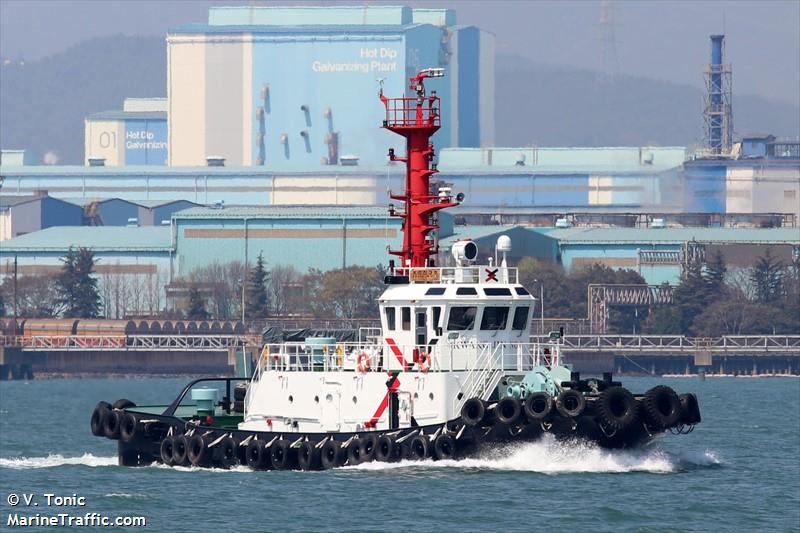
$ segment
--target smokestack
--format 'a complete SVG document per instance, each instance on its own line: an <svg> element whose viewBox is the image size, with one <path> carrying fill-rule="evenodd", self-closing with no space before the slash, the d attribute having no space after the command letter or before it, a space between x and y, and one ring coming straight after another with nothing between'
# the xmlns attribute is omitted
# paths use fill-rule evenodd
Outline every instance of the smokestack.
<svg viewBox="0 0 800 533"><path fill-rule="evenodd" d="M710 62L706 70L706 94L704 110L705 128L705 139L708 150L714 154L727 154L731 151L733 129L731 95L731 66L724 63L724 35L710 35L711 55Z"/></svg>

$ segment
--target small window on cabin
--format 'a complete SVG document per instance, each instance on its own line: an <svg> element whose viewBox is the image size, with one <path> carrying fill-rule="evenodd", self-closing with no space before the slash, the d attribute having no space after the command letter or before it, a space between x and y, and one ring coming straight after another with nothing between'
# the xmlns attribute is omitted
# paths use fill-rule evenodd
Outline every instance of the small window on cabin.
<svg viewBox="0 0 800 533"><path fill-rule="evenodd" d="M483 289L486 296L511 296L511 292L508 288L488 287Z"/></svg>
<svg viewBox="0 0 800 533"><path fill-rule="evenodd" d="M447 328L450 331L458 331L471 330L474 328L475 320L477 313L477 307L471 306L469 307L455 307L451 308Z"/></svg>
<svg viewBox="0 0 800 533"><path fill-rule="evenodd" d="M423 328L427 327L427 314L425 310L418 310L416 314L417 314L416 325L417 328Z"/></svg>
<svg viewBox="0 0 800 533"><path fill-rule="evenodd" d="M440 327L442 307L440 306L433 306L432 309L432 325L434 329Z"/></svg>
<svg viewBox="0 0 800 533"><path fill-rule="evenodd" d="M402 330L406 331L410 331L411 327L411 307L401 307L401 322Z"/></svg>
<svg viewBox="0 0 800 533"><path fill-rule="evenodd" d="M443 295L445 292L445 287L432 287L428 288L425 294L426 296L429 295Z"/></svg>
<svg viewBox="0 0 800 533"><path fill-rule="evenodd" d="M505 329L509 312L509 307L500 307L488 306L484 308L481 323L481 330L486 330L490 331L503 330Z"/></svg>
<svg viewBox="0 0 800 533"><path fill-rule="evenodd" d="M475 288L471 287L461 287L456 290L456 295L477 295L477 291Z"/></svg>
<svg viewBox="0 0 800 533"><path fill-rule="evenodd" d="M527 296L525 295L530 295L529 291L525 288L521 286L517 286L519 287L515 287L516 294L518 295Z"/></svg>
<svg viewBox="0 0 800 533"><path fill-rule="evenodd" d="M526 306L524 307L517 307L515 310L514 316L512 324L512 330L519 331L526 329L530 308L531 307Z"/></svg>
<svg viewBox="0 0 800 533"><path fill-rule="evenodd" d="M387 325L387 329L392 331L396 329L396 313L394 307L387 307L384 309Z"/></svg>

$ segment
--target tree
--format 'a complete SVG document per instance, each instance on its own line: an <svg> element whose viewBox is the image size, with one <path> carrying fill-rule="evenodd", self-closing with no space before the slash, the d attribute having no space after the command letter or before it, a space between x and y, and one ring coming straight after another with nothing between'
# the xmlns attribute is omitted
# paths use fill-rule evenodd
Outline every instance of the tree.
<svg viewBox="0 0 800 533"><path fill-rule="evenodd" d="M755 290L755 298L758 303L770 304L780 300L783 295L784 266L781 260L772 255L771 250L767 248L764 255L758 258L751 273L751 275Z"/></svg>
<svg viewBox="0 0 800 533"><path fill-rule="evenodd" d="M100 297L97 286L97 280L92 276L94 267L94 254L90 249L80 247L76 252L71 247L67 254L62 260L64 264L61 272L56 279L56 284L59 302L64 306L64 316L78 318L91 318L99 316L100 306Z"/></svg>
<svg viewBox="0 0 800 533"><path fill-rule="evenodd" d="M355 266L351 266L343 269L331 270L323 273L312 269L306 277L308 281L307 287L315 287L308 293L316 295L309 302L312 311L316 317L360 318L376 316L378 312L377 299L384 287L383 283L384 269L380 266L374 268Z"/></svg>
<svg viewBox="0 0 800 533"><path fill-rule="evenodd" d="M266 284L270 275L265 271L263 256L261 252L258 256L255 267L251 270L248 276L246 291L246 317L250 319L263 319L267 317L268 313L268 302Z"/></svg>
<svg viewBox="0 0 800 533"><path fill-rule="evenodd" d="M706 262L703 275L709 295L715 298L721 297L726 290L725 282L725 278L727 271L727 267L721 251L717 250L713 255L710 260Z"/></svg>
<svg viewBox="0 0 800 533"><path fill-rule="evenodd" d="M191 287L189 293L189 305L186 314L186 319L199 320L205 320L209 318L208 312L206 310L205 305L205 301L197 287Z"/></svg>

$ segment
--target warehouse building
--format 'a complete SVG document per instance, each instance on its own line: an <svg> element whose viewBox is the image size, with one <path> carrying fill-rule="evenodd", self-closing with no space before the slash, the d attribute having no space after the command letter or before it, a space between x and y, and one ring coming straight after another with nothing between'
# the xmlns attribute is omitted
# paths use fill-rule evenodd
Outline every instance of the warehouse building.
<svg viewBox="0 0 800 533"><path fill-rule="evenodd" d="M115 110L99 112L89 115L85 120L85 164L90 165L123 166L128 165L165 165L167 161L167 100L163 98L125 98L122 111Z"/></svg>
<svg viewBox="0 0 800 533"><path fill-rule="evenodd" d="M51 197L44 190L35 190L33 195L16 195L0 194L0 241L5 241L23 235L54 226L81 226L83 219L83 209L63 200Z"/></svg>
<svg viewBox="0 0 800 533"><path fill-rule="evenodd" d="M176 213L173 217L176 248L176 275L186 276L196 269L216 263L237 261L252 264L258 255L262 254L268 269L278 265L293 266L300 272L305 272L310 268L329 270L353 265L366 266L387 265L389 259L387 248L397 249L402 239L400 218L389 218L383 208L326 206L320 207L286 207L255 207L195 208Z"/></svg>
<svg viewBox="0 0 800 533"><path fill-rule="evenodd" d="M407 79L426 67L445 67L447 77L428 83L442 98L442 129L433 137L438 146L481 146L493 144L494 120L494 36L475 27L457 26L453 10L374 5L370 6L251 6L210 8L207 24L188 24L168 31L169 164L173 166L202 165L211 156L225 159L228 165L253 165L300 171L329 167L384 163L387 145L396 141L391 133L378 129L386 114L377 95L381 85L388 96L411 95Z"/></svg>
<svg viewBox="0 0 800 533"><path fill-rule="evenodd" d="M164 288L171 278L171 268L173 251L170 227L90 227L53 227L11 239L0 246L0 283L14 274L15 260L18 277L35 276L53 276L58 274L63 266L62 260L71 248L83 247L91 249L95 255L95 269L102 303L109 317L118 318L133 314L152 314L164 309L166 302Z"/></svg>

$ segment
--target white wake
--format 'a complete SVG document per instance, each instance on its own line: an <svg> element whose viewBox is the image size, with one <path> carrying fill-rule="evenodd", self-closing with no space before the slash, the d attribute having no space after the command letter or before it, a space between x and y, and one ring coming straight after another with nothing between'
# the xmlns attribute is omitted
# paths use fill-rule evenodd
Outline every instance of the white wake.
<svg viewBox="0 0 800 533"><path fill-rule="evenodd" d="M417 469L433 469L450 468L457 469L532 472L551 475L577 473L626 473L630 472L671 473L700 467L720 465L720 461L713 452L688 452L673 454L656 448L635 450L606 450L587 442L560 442L551 437L536 442L519 444L496 448L483 454L479 457L460 460L432 461L403 461L396 463L381 463L373 462L345 468L356 470Z"/></svg>
<svg viewBox="0 0 800 533"><path fill-rule="evenodd" d="M106 457L99 457L86 453L78 457L65 457L59 454L51 454L46 457L30 457L0 458L0 468L19 469L30 469L49 468L70 465L80 465L92 467L114 466L118 464L118 459L116 456Z"/></svg>

